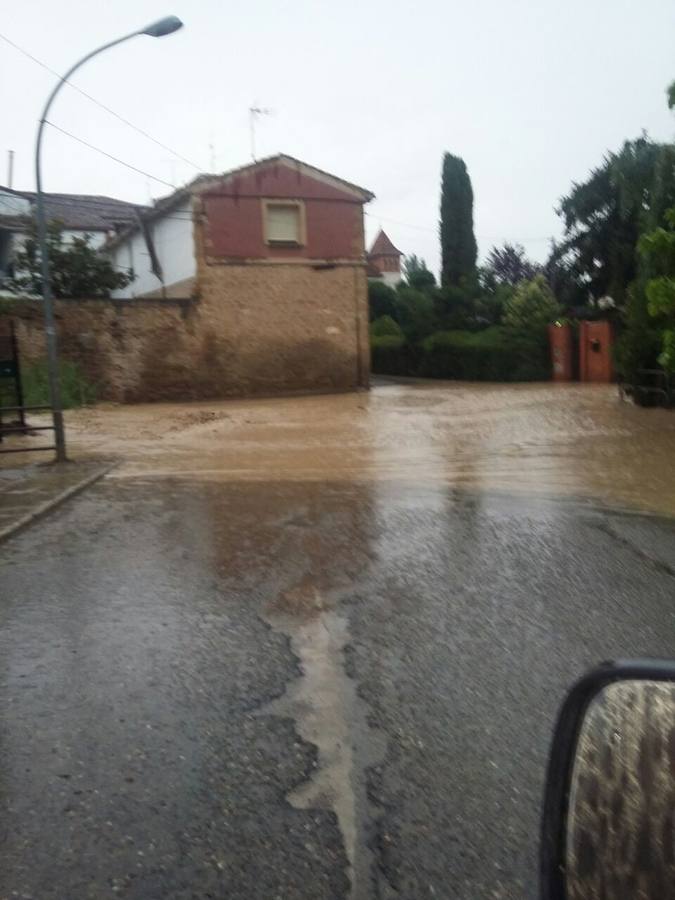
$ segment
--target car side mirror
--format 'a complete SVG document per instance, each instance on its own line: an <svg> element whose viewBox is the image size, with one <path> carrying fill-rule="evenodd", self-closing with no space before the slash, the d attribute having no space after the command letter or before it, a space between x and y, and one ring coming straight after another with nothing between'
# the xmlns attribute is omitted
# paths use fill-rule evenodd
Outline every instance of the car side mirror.
<svg viewBox="0 0 675 900"><path fill-rule="evenodd" d="M549 759L541 836L541 896L543 900L667 900L675 899L675 662L644 661L607 662L581 679L566 696L557 721Z"/></svg>

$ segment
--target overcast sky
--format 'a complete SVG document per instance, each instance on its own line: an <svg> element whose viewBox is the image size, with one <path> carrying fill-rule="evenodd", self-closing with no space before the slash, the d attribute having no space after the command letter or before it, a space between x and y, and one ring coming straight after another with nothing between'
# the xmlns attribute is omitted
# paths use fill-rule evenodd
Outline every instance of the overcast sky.
<svg viewBox="0 0 675 900"><path fill-rule="evenodd" d="M437 234L441 157L446 150L464 157L474 184L476 229L481 255L503 240L522 242L534 258L545 258L549 236L560 233L555 202L611 149L646 129L654 139L673 140L675 125L665 103L665 86L675 78L675 3L671 0L423 0L342 0L338 3L274 0L164 0L126 0L95 4L88 0L22 0L0 22L1 33L59 72L95 46L172 12L184 20L185 29L164 39L138 38L96 59L76 75L74 83L205 171L223 171L251 160L248 108L254 104L274 110L259 120L256 136L258 157L283 151L374 191L376 198L366 209L369 240L381 225L404 253L419 253L437 270L439 255ZM6 151L15 150L14 188L34 189L32 158L36 120L54 77L0 40L2 165L0 183L6 182ZM62 128L167 182L182 184L198 171L65 86L50 117ZM44 177L45 190L109 195L143 203L169 192L166 186L122 167L50 128L46 143Z"/></svg>

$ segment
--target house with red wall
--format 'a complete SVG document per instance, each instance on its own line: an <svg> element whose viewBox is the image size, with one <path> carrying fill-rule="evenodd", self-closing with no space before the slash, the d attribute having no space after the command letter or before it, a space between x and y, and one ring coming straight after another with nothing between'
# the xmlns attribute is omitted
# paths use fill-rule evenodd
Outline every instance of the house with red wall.
<svg viewBox="0 0 675 900"><path fill-rule="evenodd" d="M370 191L282 153L220 175L201 175L139 216L138 222L108 242L106 250L116 268L134 273L133 282L113 295L117 300L192 298L203 326L208 328L211 344L229 355L228 371L234 371L242 390L227 384L225 394L239 393L344 389L367 386L369 366L367 290L363 208L374 196Z"/></svg>

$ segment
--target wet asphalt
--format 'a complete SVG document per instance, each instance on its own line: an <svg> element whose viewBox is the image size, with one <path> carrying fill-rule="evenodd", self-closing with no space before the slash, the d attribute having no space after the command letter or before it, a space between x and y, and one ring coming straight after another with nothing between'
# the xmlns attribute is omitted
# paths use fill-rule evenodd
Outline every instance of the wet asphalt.
<svg viewBox="0 0 675 900"><path fill-rule="evenodd" d="M556 708L571 681L595 662L616 656L675 656L675 523L671 520L613 512L572 500L536 500L385 482L208 483L166 478L106 478L0 548L0 897L45 900L197 898L467 898L536 898L538 823L547 749ZM315 672L316 704L339 723L333 749L319 751L302 720L311 697L283 706L309 670L298 649L298 628L330 628L335 620L343 624L333 652L354 690L333 695ZM307 809L292 799L321 775L323 752L334 752L340 764ZM350 808L355 814L354 847L346 835ZM339 801L345 790L354 793L346 814Z"/></svg>

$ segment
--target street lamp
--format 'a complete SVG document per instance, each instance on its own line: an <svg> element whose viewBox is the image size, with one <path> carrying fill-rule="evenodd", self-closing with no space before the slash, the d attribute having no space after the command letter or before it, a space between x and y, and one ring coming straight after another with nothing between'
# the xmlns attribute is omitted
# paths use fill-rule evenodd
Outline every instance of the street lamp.
<svg viewBox="0 0 675 900"><path fill-rule="evenodd" d="M36 141L35 157L37 214L37 234L41 265L43 306L44 310L49 389L55 435L56 461L61 462L66 460L65 438L58 371L58 358L53 305L50 278L50 268L46 240L46 222L41 180L41 150L42 136L48 113L55 98L63 84L87 61L104 51L139 35L148 35L154 37L160 37L173 33L182 27L182 21L175 16L168 16L153 23L146 27L105 44L85 56L72 66L60 80L50 94L40 118Z"/></svg>

